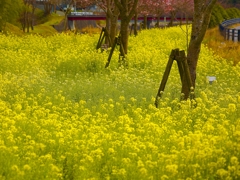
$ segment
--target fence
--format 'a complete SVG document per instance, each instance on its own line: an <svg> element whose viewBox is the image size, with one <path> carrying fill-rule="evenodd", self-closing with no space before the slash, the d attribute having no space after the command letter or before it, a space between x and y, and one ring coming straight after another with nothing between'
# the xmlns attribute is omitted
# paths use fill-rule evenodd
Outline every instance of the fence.
<svg viewBox="0 0 240 180"><path fill-rule="evenodd" d="M232 19L224 21L219 25L219 29L221 33L225 38L227 40L231 40L235 42L240 42L240 27L238 28L229 28L230 25L236 24L240 23L240 18L235 18L237 19Z"/></svg>
<svg viewBox="0 0 240 180"><path fill-rule="evenodd" d="M92 12L71 12L71 15L82 16L94 15L94 13Z"/></svg>

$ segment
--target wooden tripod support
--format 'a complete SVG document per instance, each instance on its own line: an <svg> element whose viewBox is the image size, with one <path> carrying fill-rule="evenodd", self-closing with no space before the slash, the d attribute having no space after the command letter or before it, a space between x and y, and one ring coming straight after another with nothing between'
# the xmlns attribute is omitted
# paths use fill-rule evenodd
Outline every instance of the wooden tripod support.
<svg viewBox="0 0 240 180"><path fill-rule="evenodd" d="M116 47L116 45L120 46L119 62L120 63L121 61L126 61L124 60L125 58L125 53L121 39L121 38L120 34L117 38L116 36L112 46L108 59L107 63L106 63L105 67L106 69L109 65L114 51ZM121 59L122 57L122 60Z"/></svg>
<svg viewBox="0 0 240 180"><path fill-rule="evenodd" d="M112 43L111 42L110 36L106 28L104 27L103 27L101 32L100 35L96 48L98 51L99 47L100 49L102 45L105 38L107 38L109 43L109 45L110 47Z"/></svg>
<svg viewBox="0 0 240 180"><path fill-rule="evenodd" d="M174 60L178 61L177 62L179 72L182 84L183 84L183 81L187 81L188 87L190 91L190 99L194 99L194 95L192 95L194 91L194 90L190 74L189 68L188 66L186 57L185 52L184 50L180 51L178 50L180 49L173 49L170 55L165 71L161 82L160 85L155 101L155 106L158 107L159 99L160 99L165 88L166 83L168 79L171 68Z"/></svg>

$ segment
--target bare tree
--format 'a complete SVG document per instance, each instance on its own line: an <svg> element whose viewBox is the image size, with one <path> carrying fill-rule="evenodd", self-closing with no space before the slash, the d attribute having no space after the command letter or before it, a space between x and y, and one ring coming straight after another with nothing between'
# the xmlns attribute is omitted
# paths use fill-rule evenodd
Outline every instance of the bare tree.
<svg viewBox="0 0 240 180"><path fill-rule="evenodd" d="M68 27L67 24L68 22L67 17L69 13L70 15L71 11L71 7L79 1L77 0L64 0L64 4L65 2L68 6L65 12L64 25L64 30L66 31Z"/></svg>
<svg viewBox="0 0 240 180"><path fill-rule="evenodd" d="M213 8L217 1L218 0L194 0L194 12L192 26L191 38L190 41L187 56L187 60L191 77L193 86L195 86L192 88L195 88L196 75L197 61L198 63L199 54L201 50L201 44L209 24L211 13ZM184 99L188 99L190 92L186 79L185 79L181 82L183 82L182 89L182 93L184 93Z"/></svg>
<svg viewBox="0 0 240 180"><path fill-rule="evenodd" d="M52 8L52 10L56 13L57 6L60 4L60 0L51 0Z"/></svg>
<svg viewBox="0 0 240 180"><path fill-rule="evenodd" d="M43 0L44 7L44 11L45 15L49 15L51 12L53 8L53 4L52 0Z"/></svg>
<svg viewBox="0 0 240 180"><path fill-rule="evenodd" d="M27 28L27 32L29 32L31 27L32 31L34 28L34 20L35 16L34 15L36 7L36 0L24 0L23 3L24 3L24 7L22 13L20 15L19 20L22 26L23 32L26 32L26 28Z"/></svg>
<svg viewBox="0 0 240 180"><path fill-rule="evenodd" d="M184 19L188 20L188 17L192 17L193 16L194 6L194 0L181 0L183 1L178 1L176 4L176 8L178 13L180 13L181 17L180 21L180 25L182 25L183 18L186 18Z"/></svg>

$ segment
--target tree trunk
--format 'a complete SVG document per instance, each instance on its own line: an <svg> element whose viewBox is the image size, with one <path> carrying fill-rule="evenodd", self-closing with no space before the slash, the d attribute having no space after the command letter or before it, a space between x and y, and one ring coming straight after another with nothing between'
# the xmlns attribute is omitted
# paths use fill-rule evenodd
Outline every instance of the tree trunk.
<svg viewBox="0 0 240 180"><path fill-rule="evenodd" d="M27 13L27 33L29 33L30 23L30 16L29 18L30 15L28 11Z"/></svg>
<svg viewBox="0 0 240 180"><path fill-rule="evenodd" d="M34 20L35 16L34 15L35 11L34 0L31 5L32 5L32 10L30 15L31 19L30 22L31 30L35 29L34 28Z"/></svg>
<svg viewBox="0 0 240 180"><path fill-rule="evenodd" d="M44 3L44 7L45 15L49 15L51 12L53 6L52 6L51 2L45 1Z"/></svg>
<svg viewBox="0 0 240 180"><path fill-rule="evenodd" d="M157 20L156 27L159 28L160 26L160 16L162 15L157 15Z"/></svg>
<svg viewBox="0 0 240 180"><path fill-rule="evenodd" d="M147 29L147 15L144 15L143 25L143 29Z"/></svg>
<svg viewBox="0 0 240 180"><path fill-rule="evenodd" d="M34 17L35 19L34 15L35 9L33 6L31 17L31 29L34 30Z"/></svg>
<svg viewBox="0 0 240 180"><path fill-rule="evenodd" d="M189 68L191 78L193 86L194 90L195 89L196 75L197 62L198 62L199 55L201 48L201 43L200 45L195 43L194 41L190 41L190 44L188 50L187 60ZM190 90L188 85L187 82L186 78L184 77L182 81L182 92L184 95L184 99L186 100L189 96Z"/></svg>
<svg viewBox="0 0 240 180"><path fill-rule="evenodd" d="M25 33L26 32L25 28L26 30L27 18L27 11L24 12L24 16L23 19L24 17L23 22L23 32Z"/></svg>
<svg viewBox="0 0 240 180"><path fill-rule="evenodd" d="M105 25L107 26L107 30L108 30L111 42L112 43L114 42L117 32L118 23L119 11L118 7L116 6L113 8L111 5L111 4L110 0L108 0L107 3L107 8L106 15L108 19L106 20L109 22L107 22L109 26ZM111 45L113 44L108 44Z"/></svg>
<svg viewBox="0 0 240 180"><path fill-rule="evenodd" d="M127 54L128 41L129 33L129 21L124 19L122 19L121 22L121 31L120 29L121 42L122 42L125 54Z"/></svg>
<svg viewBox="0 0 240 180"><path fill-rule="evenodd" d="M111 19L110 33L110 37L112 44L114 41L117 33L118 21L118 16L113 16Z"/></svg>
<svg viewBox="0 0 240 180"><path fill-rule="evenodd" d="M137 36L138 34L137 30L138 24L138 14L136 11L134 18L134 35Z"/></svg>
<svg viewBox="0 0 240 180"><path fill-rule="evenodd" d="M181 12L180 25L180 27L183 23L183 13Z"/></svg>
<svg viewBox="0 0 240 180"><path fill-rule="evenodd" d="M128 43L129 29L129 23L132 18L136 12L137 4L138 4L138 0L136 0L132 1L132 4L127 1L129 0L114 0L115 5L118 7L120 13L121 21L121 31L120 31L122 46L123 44L124 53L127 54Z"/></svg>
<svg viewBox="0 0 240 180"><path fill-rule="evenodd" d="M54 13L56 14L56 4L53 5L54 9Z"/></svg>
<svg viewBox="0 0 240 180"><path fill-rule="evenodd" d="M205 2L205 0L200 1L194 2L194 16L192 26L191 38L188 50L187 59L188 64L191 77L192 83L194 87L195 88L197 64L201 48L201 44L208 26L210 19L212 9L217 0L212 0L209 2ZM182 89L182 93L184 93L184 99L187 99L189 96L190 90L188 87L187 81L183 78Z"/></svg>
<svg viewBox="0 0 240 180"><path fill-rule="evenodd" d="M68 28L68 18L67 17L70 12L71 12L69 8L68 7L65 13L64 22L64 30L66 31Z"/></svg>
<svg viewBox="0 0 240 180"><path fill-rule="evenodd" d="M106 27L105 27L108 33L109 31L110 33L111 24L110 20L111 20L109 15L107 13L106 16ZM107 38L105 38L105 45L106 43L109 47L110 46L109 39Z"/></svg>
<svg viewBox="0 0 240 180"><path fill-rule="evenodd" d="M175 13L176 15L175 11L172 11L170 12L171 16L170 21L168 26L171 27L173 26L173 24L175 17Z"/></svg>

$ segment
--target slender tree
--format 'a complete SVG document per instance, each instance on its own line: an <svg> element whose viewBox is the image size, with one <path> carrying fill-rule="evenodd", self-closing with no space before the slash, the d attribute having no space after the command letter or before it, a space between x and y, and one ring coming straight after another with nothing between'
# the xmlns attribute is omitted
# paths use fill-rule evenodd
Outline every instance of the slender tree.
<svg viewBox="0 0 240 180"><path fill-rule="evenodd" d="M164 13L168 13L171 9L169 5L169 1L167 0L151 0L151 12L154 13L152 14L156 16L157 20L156 27L160 27L160 18Z"/></svg>
<svg viewBox="0 0 240 180"><path fill-rule="evenodd" d="M60 0L51 0L51 2L53 6L53 10L56 14L57 9L57 5L58 7L60 5L62 1Z"/></svg>
<svg viewBox="0 0 240 180"><path fill-rule="evenodd" d="M169 11L170 15L170 21L168 25L169 26L173 26L173 22L174 22L177 11L178 5L178 0L168 0L166 6Z"/></svg>
<svg viewBox="0 0 240 180"><path fill-rule="evenodd" d="M53 3L52 0L43 0L44 7L44 11L45 15L49 15L51 12L54 6L53 7Z"/></svg>
<svg viewBox="0 0 240 180"><path fill-rule="evenodd" d="M26 28L28 33L31 27L32 31L34 27L34 14L36 7L36 0L25 0L23 1L24 3L24 7L22 13L20 15L19 20L22 26L23 32L26 32Z"/></svg>
<svg viewBox="0 0 240 180"><path fill-rule="evenodd" d="M141 14L142 15L144 16L144 20L143 23L140 23L140 29L142 28L146 29L147 25L147 16L149 12L149 7L151 4L151 0L139 0L137 6L134 16L134 33L135 37L138 33L137 32L138 18Z"/></svg>
<svg viewBox="0 0 240 180"><path fill-rule="evenodd" d="M68 4L68 7L65 12L64 22L64 26L65 32L68 28L68 25L67 24L68 22L67 17L69 13L70 15L71 11L71 7L74 3L76 1L72 0L65 0L65 3Z"/></svg>
<svg viewBox="0 0 240 180"><path fill-rule="evenodd" d="M175 3L177 12L181 15L180 24L181 26L182 24L182 20L183 18L188 19L191 15L191 17L193 16L194 6L194 1L192 0L180 0L182 1L178 1Z"/></svg>
<svg viewBox="0 0 240 180"><path fill-rule="evenodd" d="M138 14L143 16L143 20L142 27L143 29L147 29L147 16L151 13L150 10L153 4L152 5L152 0L140 0L138 1L137 10Z"/></svg>
<svg viewBox="0 0 240 180"><path fill-rule="evenodd" d="M67 22L67 17L71 12L73 7L77 8L75 7L77 6L83 8L84 6L84 8L93 3L93 0L64 0L64 4L65 2L68 6L65 12L64 25L64 29L67 30L68 28L67 23L68 21Z"/></svg>

